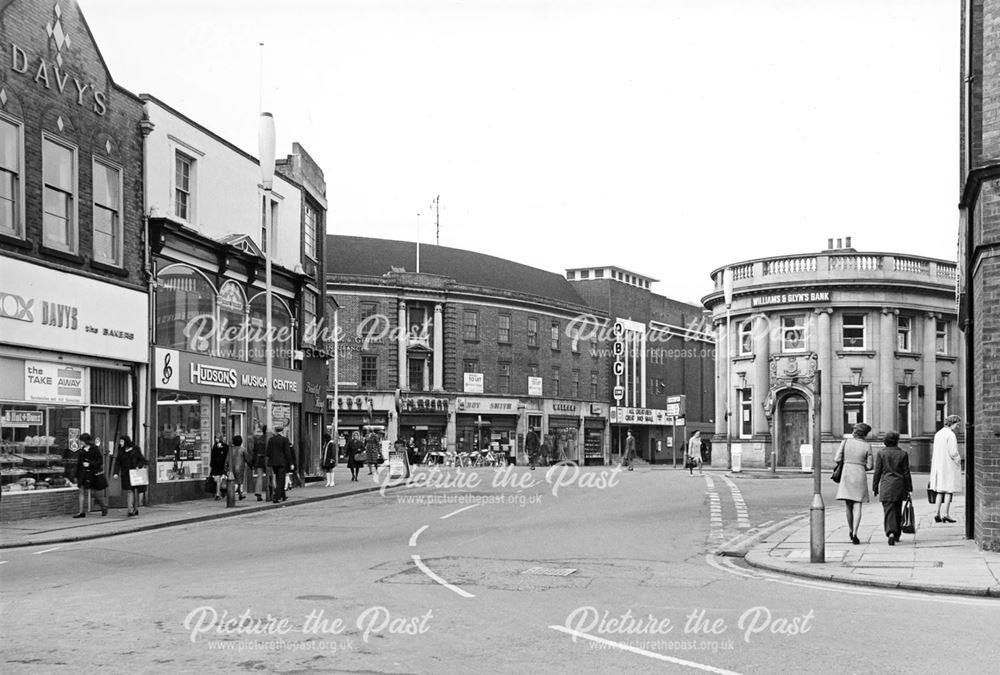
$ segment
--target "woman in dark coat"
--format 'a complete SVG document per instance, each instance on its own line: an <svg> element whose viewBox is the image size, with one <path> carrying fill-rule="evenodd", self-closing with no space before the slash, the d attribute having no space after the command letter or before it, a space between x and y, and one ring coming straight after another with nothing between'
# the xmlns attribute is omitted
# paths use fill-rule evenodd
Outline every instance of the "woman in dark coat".
<svg viewBox="0 0 1000 675"><path fill-rule="evenodd" d="M364 465L364 458L357 459L358 454L364 452L364 445L358 430L351 433L351 437L347 444L347 465L351 472L351 481L357 481L360 468Z"/></svg>
<svg viewBox="0 0 1000 675"><path fill-rule="evenodd" d="M210 475L215 481L215 500L220 500L222 495L220 493L222 480L226 473L225 468L229 453L229 445L225 442L223 434L218 434L215 443L211 448L210 461Z"/></svg>
<svg viewBox="0 0 1000 675"><path fill-rule="evenodd" d="M885 447L876 457L873 481L873 491L882 503L884 511L884 528L888 539L888 543L891 547L899 540L901 533L901 511L903 503L912 491L912 481L907 453L898 447L899 435L895 430L886 433L884 441Z"/></svg>
<svg viewBox="0 0 1000 675"><path fill-rule="evenodd" d="M132 486L129 471L133 469L142 469L148 464L139 447L135 445L129 436L122 436L119 440L118 446L113 462L112 474L116 478L121 477L121 485L127 496L128 516L138 516L138 499L139 486Z"/></svg>
<svg viewBox="0 0 1000 675"><path fill-rule="evenodd" d="M101 508L102 516L107 515L108 509L102 497L103 491L109 486L104 472L103 457L101 451L94 445L92 436L88 433L81 433L78 440L85 446L79 451L77 459L77 478L79 490L79 513L72 518L86 518L86 493L88 489L94 500Z"/></svg>

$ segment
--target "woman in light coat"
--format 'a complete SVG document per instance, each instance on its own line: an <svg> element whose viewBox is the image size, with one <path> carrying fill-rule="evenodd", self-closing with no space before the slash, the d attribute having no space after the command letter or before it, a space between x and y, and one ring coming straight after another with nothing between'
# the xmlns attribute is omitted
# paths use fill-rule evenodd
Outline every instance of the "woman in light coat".
<svg viewBox="0 0 1000 675"><path fill-rule="evenodd" d="M834 462L843 461L843 469L836 499L845 501L847 521L850 529L850 539L853 544L861 544L857 533L860 526L862 510L862 503L870 502L866 473L873 468L873 456L871 446L865 439L871 430L869 424L859 423L854 425L852 438L843 441L834 458Z"/></svg>
<svg viewBox="0 0 1000 675"><path fill-rule="evenodd" d="M936 434L934 438L931 465L929 489L936 492L937 513L934 522L956 523L950 516L950 507L954 493L960 492L961 468L961 457L958 451L957 437L954 430L961 424L961 418L956 415L950 415L944 421L944 426ZM944 517L940 514L944 504Z"/></svg>

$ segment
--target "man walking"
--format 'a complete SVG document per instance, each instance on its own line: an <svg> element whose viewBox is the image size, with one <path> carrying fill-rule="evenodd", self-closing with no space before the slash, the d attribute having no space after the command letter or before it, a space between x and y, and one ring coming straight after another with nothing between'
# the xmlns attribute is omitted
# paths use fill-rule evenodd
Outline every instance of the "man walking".
<svg viewBox="0 0 1000 675"><path fill-rule="evenodd" d="M529 428L528 432L525 438L525 450L528 456L530 469L533 471L538 460L539 450L539 441L537 435L533 429Z"/></svg>
<svg viewBox="0 0 1000 675"><path fill-rule="evenodd" d="M288 471L294 471L295 466L290 444L288 440L283 434L284 428L276 427L275 434L268 439L266 449L268 466L273 470L275 483L274 504L288 500L285 491L285 478Z"/></svg>
<svg viewBox="0 0 1000 675"><path fill-rule="evenodd" d="M268 429L265 424L261 429L259 433L254 435L253 442L253 448L252 465L254 470L255 480L255 495L258 501L263 501L264 481L267 471L267 451Z"/></svg>
<svg viewBox="0 0 1000 675"><path fill-rule="evenodd" d="M625 446L625 454L623 463L627 465L629 471L634 471L633 462L636 451L636 442L631 430L628 430Z"/></svg>

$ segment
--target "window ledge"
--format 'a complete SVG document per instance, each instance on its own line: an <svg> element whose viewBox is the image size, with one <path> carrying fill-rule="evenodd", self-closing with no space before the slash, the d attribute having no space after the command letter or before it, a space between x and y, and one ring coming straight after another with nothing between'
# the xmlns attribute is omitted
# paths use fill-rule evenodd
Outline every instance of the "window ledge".
<svg viewBox="0 0 1000 675"><path fill-rule="evenodd" d="M0 232L0 242L26 250L31 250L33 247L32 243L20 237Z"/></svg>
<svg viewBox="0 0 1000 675"><path fill-rule="evenodd" d="M45 254L81 265L85 263L84 258L80 255L48 247L44 245L39 245L39 251Z"/></svg>
<svg viewBox="0 0 1000 675"><path fill-rule="evenodd" d="M96 260L91 260L91 266L93 269L103 271L116 276L125 277L131 276L128 271L121 267Z"/></svg>
<svg viewBox="0 0 1000 675"><path fill-rule="evenodd" d="M872 350L838 350L834 353L841 359L850 356L863 356L873 360L876 356L876 352Z"/></svg>
<svg viewBox="0 0 1000 675"><path fill-rule="evenodd" d="M751 354L746 354L742 355L734 356L733 361L735 362L742 361L751 362L755 360L755 355Z"/></svg>
<svg viewBox="0 0 1000 675"><path fill-rule="evenodd" d="M893 355L897 358L910 358L916 360L922 359L922 353L917 352L913 352L905 351L907 352L899 351L895 351Z"/></svg>
<svg viewBox="0 0 1000 675"><path fill-rule="evenodd" d="M936 360L940 361L953 362L957 362L957 356L945 354L936 354Z"/></svg>

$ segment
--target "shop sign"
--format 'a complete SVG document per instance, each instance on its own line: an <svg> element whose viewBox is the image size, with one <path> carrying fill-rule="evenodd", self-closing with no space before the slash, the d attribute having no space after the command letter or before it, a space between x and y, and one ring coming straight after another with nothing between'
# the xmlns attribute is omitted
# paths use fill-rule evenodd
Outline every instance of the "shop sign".
<svg viewBox="0 0 1000 675"><path fill-rule="evenodd" d="M81 276L65 273L22 261L0 256L0 330L6 343L56 351L144 363L148 360L147 296L143 293Z"/></svg>
<svg viewBox="0 0 1000 675"><path fill-rule="evenodd" d="M519 400L515 399L468 398L458 398L456 402L456 410L460 413L471 413L480 414L484 413L507 414L516 414L518 411Z"/></svg>
<svg viewBox="0 0 1000 675"><path fill-rule="evenodd" d="M543 396L543 379L539 377L528 376L528 396Z"/></svg>
<svg viewBox="0 0 1000 675"><path fill-rule="evenodd" d="M5 410L2 417L2 426L24 428L31 426L38 427L44 426L44 411L9 410Z"/></svg>
<svg viewBox="0 0 1000 675"><path fill-rule="evenodd" d="M464 373L464 386L463 391L466 393L483 393L484 389L484 377L482 373Z"/></svg>
<svg viewBox="0 0 1000 675"><path fill-rule="evenodd" d="M597 417L603 416L602 408L601 404L595 403L590 403L590 415L593 416L599 416Z"/></svg>
<svg viewBox="0 0 1000 675"><path fill-rule="evenodd" d="M559 402L554 402L550 405L553 412L568 413L577 414L577 403Z"/></svg>
<svg viewBox="0 0 1000 675"><path fill-rule="evenodd" d="M155 389L184 390L206 393L221 389L234 396L260 399L267 388L266 368L257 364L241 363L157 347L154 351L154 367L153 381ZM301 402L302 372L275 368L272 380L272 392L275 399L290 402Z"/></svg>
<svg viewBox="0 0 1000 675"><path fill-rule="evenodd" d="M54 363L31 361L25 361L25 397L26 401L69 403L85 404L89 393L87 385L88 368L77 367Z"/></svg>
<svg viewBox="0 0 1000 675"><path fill-rule="evenodd" d="M830 302L830 291L824 291L820 292L814 291L800 291L796 292L788 292L756 296L751 298L751 306L755 307L784 304L795 304L825 302Z"/></svg>
<svg viewBox="0 0 1000 675"><path fill-rule="evenodd" d="M405 396L400 398L399 412L404 413L421 413L430 412L447 413L448 409L448 400L444 398L418 397Z"/></svg>
<svg viewBox="0 0 1000 675"><path fill-rule="evenodd" d="M657 426L669 424L670 418L666 410L658 409L623 407L612 406L610 409L610 420L612 424L624 424Z"/></svg>
<svg viewBox="0 0 1000 675"><path fill-rule="evenodd" d="M272 406L272 420L274 429L282 428L283 429L289 429L291 420L291 406L288 404L274 403Z"/></svg>
<svg viewBox="0 0 1000 675"><path fill-rule="evenodd" d="M668 416L673 417L683 417L686 413L686 395L674 395L667 397L666 410Z"/></svg>

